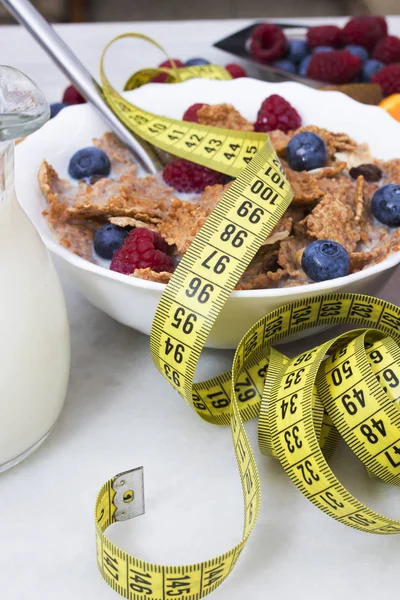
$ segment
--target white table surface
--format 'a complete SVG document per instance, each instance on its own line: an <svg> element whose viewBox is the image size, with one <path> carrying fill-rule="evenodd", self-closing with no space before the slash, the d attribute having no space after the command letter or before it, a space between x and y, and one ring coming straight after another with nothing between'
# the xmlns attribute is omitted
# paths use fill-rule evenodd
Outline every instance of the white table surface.
<svg viewBox="0 0 400 600"><path fill-rule="evenodd" d="M127 550L149 561L180 564L205 559L223 552L239 540L241 531L241 494L229 430L202 423L157 373L150 359L148 338L115 322L87 303L61 272L71 322L72 364L70 384L65 408L52 435L35 455L0 477L0 598L7 600L111 600L118 597L102 580L97 571L95 557L93 507L98 488L109 477L132 466L145 465L146 516L112 528L110 536ZM263 504L259 523L233 573L213 595L214 600L265 599L355 599L372 600L398 591L399 537L369 536L344 527L325 516L300 495L275 460L262 458L257 449L255 422L247 427L257 455L263 486ZM109 39L122 31L139 31L153 35L175 57L205 56L222 64L230 61L225 54L209 47L212 42L250 22L232 21L103 24L57 27L93 73L97 73L99 53ZM59 98L66 81L33 40L19 27L1 27L0 61L20 68L37 81L52 102ZM331 464L342 480L361 500L395 518L400 518L398 490L370 480L357 461L343 445ZM133 70L158 62L157 51L133 45L128 62L126 49L117 51L124 60L115 62L114 81L123 81ZM208 377L229 366L231 352L206 351L198 374ZM400 269L380 295L394 302L399 301ZM391 19L391 31L400 34L400 17Z"/></svg>

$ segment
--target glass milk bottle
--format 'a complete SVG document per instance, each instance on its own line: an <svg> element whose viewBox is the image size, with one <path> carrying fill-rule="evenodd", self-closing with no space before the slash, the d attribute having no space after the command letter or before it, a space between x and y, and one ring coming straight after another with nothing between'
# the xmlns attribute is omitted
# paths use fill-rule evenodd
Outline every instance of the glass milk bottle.
<svg viewBox="0 0 400 600"><path fill-rule="evenodd" d="M40 128L49 116L48 103L33 82L20 72L9 67L0 66L0 472L21 461L38 447L46 438L54 425L63 405L68 381L70 352L68 323L62 291L54 267L38 234L17 201L14 189L14 140L25 136Z"/></svg>

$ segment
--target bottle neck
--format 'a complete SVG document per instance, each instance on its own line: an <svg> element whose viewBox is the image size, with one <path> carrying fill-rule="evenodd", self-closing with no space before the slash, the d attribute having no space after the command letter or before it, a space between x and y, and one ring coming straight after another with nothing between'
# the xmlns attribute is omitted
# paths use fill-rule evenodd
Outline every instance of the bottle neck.
<svg viewBox="0 0 400 600"><path fill-rule="evenodd" d="M0 143L0 204L4 203L10 196L13 192L14 184L14 141L5 141Z"/></svg>

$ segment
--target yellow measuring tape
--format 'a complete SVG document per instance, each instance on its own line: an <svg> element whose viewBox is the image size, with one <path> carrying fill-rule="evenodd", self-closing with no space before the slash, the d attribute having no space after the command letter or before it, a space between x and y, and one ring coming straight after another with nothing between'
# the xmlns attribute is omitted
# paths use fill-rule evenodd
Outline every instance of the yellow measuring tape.
<svg viewBox="0 0 400 600"><path fill-rule="evenodd" d="M120 119L135 135L165 151L219 171L233 177L237 177L262 147L266 140L266 135L262 133L235 131L201 125L194 123L171 119L153 114L134 106L119 94L112 86L104 74L103 63L106 51L116 40L133 37L147 38L138 34L127 33L116 38L109 43L104 50L101 59L101 81L105 98L112 109ZM198 67L189 67L192 76L204 77L204 71ZM135 77L135 75L128 80L128 89L134 89L130 83ZM176 69L176 73L180 73L184 69ZM213 74L209 72L208 77Z"/></svg>
<svg viewBox="0 0 400 600"><path fill-rule="evenodd" d="M356 499L341 484L326 463L341 436L365 465L369 473L391 484L400 484L400 308L381 300L357 294L332 294L288 304L263 317L244 336L237 348L231 371L205 382L193 384L196 366L208 335L219 313L244 270L291 202L292 192L273 148L265 135L229 131L171 120L142 111L125 100L111 87L102 69L103 90L109 104L134 133L170 152L229 174L235 174L236 178L186 252L163 294L154 319L150 343L153 360L162 374L202 419L217 425L230 425L242 486L244 506L243 536L240 542L225 554L201 563L183 566L161 566L140 560L119 549L103 533L112 523L132 518L144 512L142 469L136 469L118 475L102 486L96 504L97 559L103 578L125 598L161 600L172 598L191 600L203 597L220 585L233 568L256 522L261 503L260 482L254 455L245 431L244 421L259 417L259 447L262 453L277 457L290 478L305 496L324 512L342 523L363 531L380 534L400 533L400 523L371 510ZM312 327L351 322L369 328L354 330L290 359L272 347L273 342ZM185 145L188 135L200 138L195 151ZM210 154L205 147L214 138L222 143ZM234 146L232 159L222 159L221 150ZM182 132L177 141L167 137L175 128ZM252 145L257 149L247 154L245 148Z"/></svg>
<svg viewBox="0 0 400 600"><path fill-rule="evenodd" d="M152 81L154 77L160 74L167 74L166 83L178 83L193 78L199 77L217 80L228 80L232 79L231 75L225 68L218 65L206 65L177 68L174 60L169 57L162 46L146 35L137 33L128 33L122 34L113 39L106 47L103 54L107 51L108 47L118 40L126 38L134 38L143 40L157 47L167 58L173 66L170 68L160 67L143 69L135 73L129 78L124 87L125 90L132 90Z"/></svg>

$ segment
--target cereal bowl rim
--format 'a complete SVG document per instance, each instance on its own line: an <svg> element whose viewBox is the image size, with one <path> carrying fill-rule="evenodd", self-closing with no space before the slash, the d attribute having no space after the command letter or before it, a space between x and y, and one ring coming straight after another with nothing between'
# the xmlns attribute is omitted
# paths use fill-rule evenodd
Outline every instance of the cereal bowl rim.
<svg viewBox="0 0 400 600"><path fill-rule="evenodd" d="M299 107L303 101L317 102L323 96L325 104L329 103L338 111L355 110L365 116L367 122L384 121L400 135L400 123L396 122L388 113L379 107L362 104L337 91L320 91L295 82L266 82L249 78L243 78L229 81L218 81L198 79L189 80L178 84L169 85L153 83L123 94L142 108L146 108L146 99L158 94L161 85L164 99L167 95L173 98L175 93L182 97L182 92L190 92L194 97L204 92L204 88L215 89L227 87L234 97L235 90L245 86L247 95L251 96L249 88L257 89L261 86L269 93L283 93L290 91L300 98ZM234 298L269 297L280 297L300 295L307 289L307 293L329 292L329 288L345 286L391 268L400 263L400 251L389 256L380 262L358 272L339 278L292 287L233 291L230 296ZM42 216L40 224L33 220L47 248L53 253L79 269L109 278L133 287L138 287L161 292L166 288L166 284L146 280L118 273L99 265L90 262L76 255L56 241ZM73 105L62 111L42 128L16 147L16 159L22 161L26 153L33 149L39 136L46 135L50 137L59 136L61 130L68 130L80 113L96 110L89 104ZM22 207L32 219L31 212L23 201ZM18 194L18 168L17 170L17 196ZM178 115L167 115L178 119Z"/></svg>

